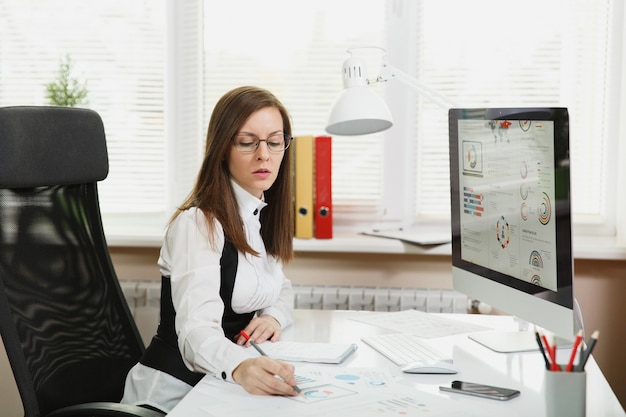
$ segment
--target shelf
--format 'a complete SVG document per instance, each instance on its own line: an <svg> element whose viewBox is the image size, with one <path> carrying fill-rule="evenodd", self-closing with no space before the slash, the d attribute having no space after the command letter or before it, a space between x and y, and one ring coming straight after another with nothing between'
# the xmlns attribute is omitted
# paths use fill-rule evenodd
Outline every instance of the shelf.
<svg viewBox="0 0 626 417"><path fill-rule="evenodd" d="M346 232L337 234L331 239L294 239L294 250L297 252L333 252L356 253L401 254L440 255L451 255L451 244L422 246L393 239Z"/></svg>
<svg viewBox="0 0 626 417"><path fill-rule="evenodd" d="M332 239L294 239L294 251L299 252L330 253L358 253L395 254L451 256L451 244L433 245L422 246L395 239L364 235L354 232L336 232ZM619 260L626 260L626 246L618 243L615 238L605 237L585 236L581 237L574 237L574 255L576 259ZM137 238L116 236L107 239L109 246L116 247L160 247L162 243L162 236L157 236Z"/></svg>

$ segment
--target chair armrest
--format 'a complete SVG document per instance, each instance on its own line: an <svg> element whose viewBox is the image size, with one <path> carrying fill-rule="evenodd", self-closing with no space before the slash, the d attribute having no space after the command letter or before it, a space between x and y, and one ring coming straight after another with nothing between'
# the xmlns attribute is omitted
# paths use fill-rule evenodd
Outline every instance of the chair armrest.
<svg viewBox="0 0 626 417"><path fill-rule="evenodd" d="M108 402L93 402L65 407L54 411L45 417L164 417L163 413L138 406L123 404Z"/></svg>

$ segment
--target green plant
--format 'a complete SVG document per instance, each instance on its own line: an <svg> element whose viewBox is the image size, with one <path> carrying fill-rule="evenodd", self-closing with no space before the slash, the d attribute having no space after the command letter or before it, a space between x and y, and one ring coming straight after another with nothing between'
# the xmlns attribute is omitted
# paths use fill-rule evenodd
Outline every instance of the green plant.
<svg viewBox="0 0 626 417"><path fill-rule="evenodd" d="M86 103L86 99L88 92L86 87L86 83L80 83L77 79L72 76L72 62L70 56L66 55L60 62L59 72L55 81L46 84L47 95L46 96L50 105L72 107Z"/></svg>

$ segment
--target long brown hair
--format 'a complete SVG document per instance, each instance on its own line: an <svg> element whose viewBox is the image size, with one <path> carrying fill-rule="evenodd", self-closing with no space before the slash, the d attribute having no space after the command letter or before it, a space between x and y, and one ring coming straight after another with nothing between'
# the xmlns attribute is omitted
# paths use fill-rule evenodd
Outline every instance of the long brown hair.
<svg viewBox="0 0 626 417"><path fill-rule="evenodd" d="M214 220L219 221L227 237L240 252L258 255L247 242L234 191L231 184L227 161L227 157L232 145L232 139L247 120L254 112L267 107L274 107L280 112L283 122L283 133L291 135L291 124L289 114L281 102L270 92L261 88L250 86L244 86L229 91L218 101L212 113L208 127L204 158L192 192L174 214L172 221L184 210L196 207L204 213L207 218L210 239L214 234ZM292 155L290 147L285 152L276 182L263 194L267 205L260 213L261 233L267 252L285 262L293 259L293 249L294 221L291 174L292 168Z"/></svg>

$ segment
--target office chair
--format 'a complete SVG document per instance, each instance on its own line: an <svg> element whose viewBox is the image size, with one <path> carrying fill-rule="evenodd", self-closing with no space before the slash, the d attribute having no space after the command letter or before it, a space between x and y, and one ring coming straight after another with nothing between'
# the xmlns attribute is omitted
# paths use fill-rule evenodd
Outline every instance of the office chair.
<svg viewBox="0 0 626 417"><path fill-rule="evenodd" d="M144 408L119 404L127 372L139 359L145 348L117 280L103 232L96 183L108 175L108 159L103 124L98 114L90 110L58 107L0 107L0 332L22 401L25 417L100 416L131 416L154 417L163 415Z"/></svg>

